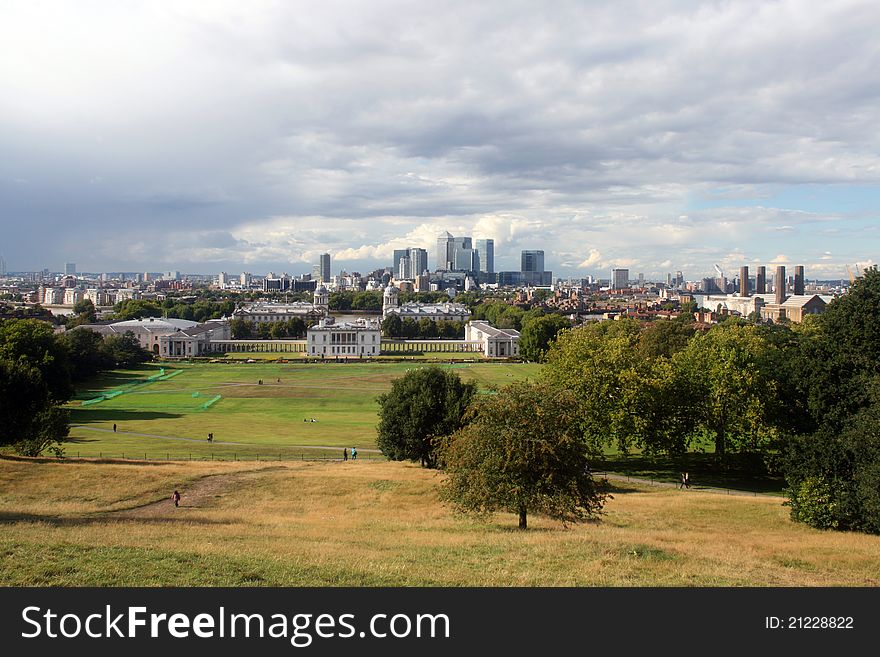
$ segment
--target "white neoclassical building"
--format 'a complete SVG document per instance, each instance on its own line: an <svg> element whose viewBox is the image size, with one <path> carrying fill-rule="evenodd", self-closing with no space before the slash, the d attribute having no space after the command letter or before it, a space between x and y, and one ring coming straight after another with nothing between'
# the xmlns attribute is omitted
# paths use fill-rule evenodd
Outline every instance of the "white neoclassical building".
<svg viewBox="0 0 880 657"><path fill-rule="evenodd" d="M268 323L286 321L297 316L305 320L318 320L329 315L329 293L326 287L322 284L315 289L312 302L273 303L269 302L261 302L244 305L233 312L233 319L243 319L250 322L259 323Z"/></svg>
<svg viewBox="0 0 880 657"><path fill-rule="evenodd" d="M380 323L376 320L359 319L354 322L336 323L333 317L327 317L307 330L307 353L308 357L331 358L359 358L376 356L380 355L381 345Z"/></svg>
<svg viewBox="0 0 880 657"><path fill-rule="evenodd" d="M383 317L396 314L402 319L410 318L416 321L426 318L436 322L441 320L466 322L472 316L466 305L455 303L447 303L427 304L415 302L409 302L399 305L399 289L392 284L385 288L383 295Z"/></svg>
<svg viewBox="0 0 880 657"><path fill-rule="evenodd" d="M104 336L113 335L120 335L130 332L136 337L140 345L156 356L173 358L178 357L187 358L206 354L212 352L212 340L230 340L230 327L227 320L215 320L199 324L193 321L171 318L145 318L117 322L105 325L86 325L79 327L97 332Z"/></svg>
<svg viewBox="0 0 880 657"><path fill-rule="evenodd" d="M519 348L520 332L512 329L502 329L494 327L484 321L475 320L467 323L465 329L465 340L469 342L481 342L483 346L483 352L486 357L497 358L519 357Z"/></svg>

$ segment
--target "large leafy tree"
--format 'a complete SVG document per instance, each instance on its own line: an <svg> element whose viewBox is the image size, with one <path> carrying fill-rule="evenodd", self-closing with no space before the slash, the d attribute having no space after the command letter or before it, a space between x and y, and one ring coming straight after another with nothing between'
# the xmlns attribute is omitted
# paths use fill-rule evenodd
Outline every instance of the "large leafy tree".
<svg viewBox="0 0 880 657"><path fill-rule="evenodd" d="M639 369L644 361L636 351L641 328L634 319L594 323L584 327L561 333L546 356L547 364L543 372L544 380L549 384L572 391L578 412L578 422L583 437L592 450L599 451L603 445L613 444L624 451L634 444L633 411L624 392L625 387L639 379L631 373Z"/></svg>
<svg viewBox="0 0 880 657"><path fill-rule="evenodd" d="M449 438L443 448L443 461L448 475L440 496L461 511L482 514L505 510L518 514L520 529L527 529L528 513L542 513L566 523L582 521L599 513L607 496L591 477L588 463L589 451L579 434L575 399L571 392L545 385L518 383L504 388L499 395L477 402L472 413L472 422Z"/></svg>
<svg viewBox="0 0 880 657"><path fill-rule="evenodd" d="M68 354L63 344L55 337L53 326L41 320L29 319L0 320L0 359L28 364L39 371L48 388L49 393L54 400L61 402L67 401L73 395Z"/></svg>
<svg viewBox="0 0 880 657"><path fill-rule="evenodd" d="M716 454L723 455L729 451L755 451L766 447L779 434L776 420L777 383L771 370L774 346L762 337L756 326L728 322L716 326L706 333L692 339L685 350L675 356L675 364L679 367L693 397L694 421L713 439Z"/></svg>
<svg viewBox="0 0 880 657"><path fill-rule="evenodd" d="M419 461L425 467L432 468L437 466L437 452L439 439L452 433L462 427L464 414L476 392L476 383L463 383L455 372L435 367L426 367L406 372L404 376L393 381L391 392L379 396L378 401L380 407L377 443L380 450L388 459Z"/></svg>
<svg viewBox="0 0 880 657"><path fill-rule="evenodd" d="M571 324L564 316L557 314L551 314L524 320L520 341L520 354L526 359L539 362L543 361L551 343L563 329L570 328Z"/></svg>
<svg viewBox="0 0 880 657"><path fill-rule="evenodd" d="M68 434L67 412L55 404L50 388L37 368L23 361L0 360L0 445L13 445L18 452L26 456L37 456L47 448L56 447Z"/></svg>
<svg viewBox="0 0 880 657"><path fill-rule="evenodd" d="M65 332L59 339L66 347L68 352L73 380L78 381L93 375L99 371L110 367L114 364L107 354L104 348L104 340L100 334L85 328L75 328Z"/></svg>

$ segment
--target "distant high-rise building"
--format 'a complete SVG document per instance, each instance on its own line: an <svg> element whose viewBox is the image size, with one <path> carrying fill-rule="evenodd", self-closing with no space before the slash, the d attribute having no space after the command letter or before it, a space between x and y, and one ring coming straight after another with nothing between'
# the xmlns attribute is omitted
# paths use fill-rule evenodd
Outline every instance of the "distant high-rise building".
<svg viewBox="0 0 880 657"><path fill-rule="evenodd" d="M408 256L404 256L399 259L398 265L398 269L395 276L400 279L409 279L413 277L411 262L411 258Z"/></svg>
<svg viewBox="0 0 880 657"><path fill-rule="evenodd" d="M218 276L217 283L218 287L222 289L226 288L229 282L228 278L228 274L225 272L220 272Z"/></svg>
<svg viewBox="0 0 880 657"><path fill-rule="evenodd" d="M681 287L684 283L684 277L682 272L681 271L677 271L675 277L675 283L676 287Z"/></svg>
<svg viewBox="0 0 880 657"><path fill-rule="evenodd" d="M325 253L320 255L320 271L321 281L325 283L330 282L331 278L331 258L329 253Z"/></svg>
<svg viewBox="0 0 880 657"><path fill-rule="evenodd" d="M479 271L488 274L492 274L495 272L494 265L494 239L478 239L476 242L476 248L479 258Z"/></svg>
<svg viewBox="0 0 880 657"><path fill-rule="evenodd" d="M76 264L72 262L67 262L69 263L65 263L65 267L64 271L65 275L76 275Z"/></svg>
<svg viewBox="0 0 880 657"><path fill-rule="evenodd" d="M673 288L673 277L671 273L667 273L666 281L667 287L671 288L672 286Z"/></svg>
<svg viewBox="0 0 880 657"><path fill-rule="evenodd" d="M436 270L446 271L451 269L454 256L454 238L449 232L445 231L437 237L436 258Z"/></svg>
<svg viewBox="0 0 880 657"><path fill-rule="evenodd" d="M805 273L804 266L799 265L795 267L794 286L794 295L805 295Z"/></svg>
<svg viewBox="0 0 880 657"><path fill-rule="evenodd" d="M774 280L775 303L779 304L784 303L786 296L786 269L784 265L780 265L776 267L776 274Z"/></svg>
<svg viewBox="0 0 880 657"><path fill-rule="evenodd" d="M399 270L399 264L401 258L409 256L409 249L395 249L393 252L393 271L396 272Z"/></svg>
<svg viewBox="0 0 880 657"><path fill-rule="evenodd" d="M760 266L757 268L756 281L756 294L761 295L766 294L767 291L766 286L766 266Z"/></svg>
<svg viewBox="0 0 880 657"><path fill-rule="evenodd" d="M644 274L639 272L637 276L638 280L638 287L643 289L644 285Z"/></svg>
<svg viewBox="0 0 880 657"><path fill-rule="evenodd" d="M740 296L743 297L749 296L749 270L748 266L742 266L740 269Z"/></svg>
<svg viewBox="0 0 880 657"><path fill-rule="evenodd" d="M542 272L545 270L544 265L544 250L523 250L521 253L521 272Z"/></svg>
<svg viewBox="0 0 880 657"><path fill-rule="evenodd" d="M629 287L629 269L617 268L612 270L612 289L624 289Z"/></svg>
<svg viewBox="0 0 880 657"><path fill-rule="evenodd" d="M413 247L407 250L407 255L410 260L410 265L413 277L422 275L424 272L428 271L428 254L425 249Z"/></svg>
<svg viewBox="0 0 880 657"><path fill-rule="evenodd" d="M252 280L252 274L248 272L242 272L240 275L240 288L249 288L251 284Z"/></svg>

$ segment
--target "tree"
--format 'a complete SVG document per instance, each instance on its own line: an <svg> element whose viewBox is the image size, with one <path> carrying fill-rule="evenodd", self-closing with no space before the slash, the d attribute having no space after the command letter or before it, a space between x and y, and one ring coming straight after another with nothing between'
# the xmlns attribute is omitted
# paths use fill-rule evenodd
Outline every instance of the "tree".
<svg viewBox="0 0 880 657"><path fill-rule="evenodd" d="M90 299L85 299L74 304L73 311L81 323L93 323L96 321L97 317L96 309L92 300Z"/></svg>
<svg viewBox="0 0 880 657"><path fill-rule="evenodd" d="M18 453L28 456L37 456L45 450L55 448L57 455L61 453L58 444L68 435L67 411L56 405L49 387L38 369L23 361L0 360L0 441L0 445L12 445Z"/></svg>
<svg viewBox="0 0 880 657"><path fill-rule="evenodd" d="M151 360L152 356L150 352L141 346L133 332L128 331L121 335L111 335L104 338L101 348L109 362L115 367L132 367L141 363Z"/></svg>
<svg viewBox="0 0 880 657"><path fill-rule="evenodd" d="M401 336L402 332L402 321L399 315L395 314L390 314L384 318L381 325L382 335L389 338L397 338Z"/></svg>
<svg viewBox="0 0 880 657"><path fill-rule="evenodd" d="M520 354L526 359L539 362L543 361L550 344L556 337L560 331L571 327L571 323L563 316L556 314L551 314L530 319L524 322L520 339Z"/></svg>
<svg viewBox="0 0 880 657"><path fill-rule="evenodd" d="M119 302L114 306L115 318L120 321L150 317L161 317L164 313L157 303L152 301L139 299L130 299ZM174 307L172 303L169 307Z"/></svg>
<svg viewBox="0 0 880 657"><path fill-rule="evenodd" d="M774 420L778 386L770 369L773 345L763 339L756 326L727 323L715 326L708 332L692 339L686 348L675 356L675 361L694 396L694 415L697 426L706 431L714 440L716 454L723 455L730 450L756 451L764 448L780 434Z"/></svg>
<svg viewBox="0 0 880 657"><path fill-rule="evenodd" d="M694 334L693 326L685 323L664 320L653 323L642 331L639 342L639 351L646 358L652 359L662 356L669 358L685 348Z"/></svg>
<svg viewBox="0 0 880 657"><path fill-rule="evenodd" d="M230 321L230 328L233 339L248 339L252 337L253 324L252 323L241 318L235 318Z"/></svg>
<svg viewBox="0 0 880 657"><path fill-rule="evenodd" d="M600 513L607 496L592 478L589 468L589 450L579 435L574 395L568 391L537 384L517 383L503 389L499 395L480 401L473 410L470 423L447 439L442 453L447 475L440 497L464 512L484 514L506 509L519 515L519 529L527 529L528 513L542 513L566 523L583 521Z"/></svg>
<svg viewBox="0 0 880 657"><path fill-rule="evenodd" d="M434 468L437 464L437 443L440 438L451 434L463 426L463 418L466 410L476 392L476 383L463 383L455 372L435 367L427 367L408 371L403 377L393 380L391 392L379 396L378 401L380 407L377 445L384 455L391 460L403 460L420 461L423 467Z"/></svg>
<svg viewBox="0 0 880 657"><path fill-rule="evenodd" d="M419 337L422 338L430 339L438 337L438 330L436 322L428 318L422 318L418 323L418 327Z"/></svg>
<svg viewBox="0 0 880 657"><path fill-rule="evenodd" d="M69 356L71 376L74 381L80 381L95 374L99 371L113 365L113 361L108 357L106 352L103 348L104 341L101 335L87 328L76 328L67 331L58 338L66 346Z"/></svg>
<svg viewBox="0 0 880 657"><path fill-rule="evenodd" d="M67 400L74 394L70 381L70 369L68 355L64 346L55 336L53 326L41 320L30 319L0 320L0 359L23 362L37 369L46 383L52 398L60 403Z"/></svg>

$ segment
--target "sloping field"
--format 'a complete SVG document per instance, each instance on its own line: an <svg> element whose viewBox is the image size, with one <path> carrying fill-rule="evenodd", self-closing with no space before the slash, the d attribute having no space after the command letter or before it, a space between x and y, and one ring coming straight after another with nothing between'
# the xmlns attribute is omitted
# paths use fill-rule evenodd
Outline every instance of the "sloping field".
<svg viewBox="0 0 880 657"><path fill-rule="evenodd" d="M301 454L293 446L327 446L340 451L342 447L374 448L379 394L390 390L392 380L403 375L407 370L426 366L416 361L395 363L222 363L165 365L165 376L147 381L160 372L157 366L147 366L139 370L110 372L78 390L77 400L69 405L73 427L67 453L74 456L132 456L156 458L210 458L255 457L266 458L289 457ZM476 381L484 391L537 375L537 364L484 363L439 365L457 372L463 379ZM83 406L81 402L98 399L120 389L126 392ZM215 441L209 445L206 437L212 432Z"/></svg>
<svg viewBox="0 0 880 657"><path fill-rule="evenodd" d="M880 585L880 537L819 531L792 523L779 498L729 496L672 489L654 489L619 483L601 521L567 528L543 518L530 518L531 530L519 532L514 516L501 514L484 523L457 516L437 501L436 486L443 475L408 464L363 461L266 464L247 463L41 463L0 459L0 583L7 585L401 585L750 586ZM181 508L174 508L168 499L175 487L183 493Z"/></svg>

